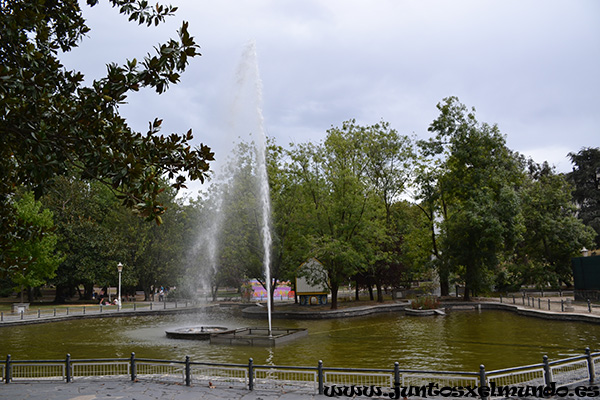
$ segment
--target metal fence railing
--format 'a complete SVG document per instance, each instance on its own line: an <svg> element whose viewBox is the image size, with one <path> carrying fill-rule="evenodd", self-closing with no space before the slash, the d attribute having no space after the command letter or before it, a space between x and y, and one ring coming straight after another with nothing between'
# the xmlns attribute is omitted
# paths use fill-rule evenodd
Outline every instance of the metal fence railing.
<svg viewBox="0 0 600 400"><path fill-rule="evenodd" d="M494 383L498 386L525 385L533 385L535 386L544 384L544 364L531 365L504 369L493 371L487 374L488 383Z"/></svg>
<svg viewBox="0 0 600 400"><path fill-rule="evenodd" d="M13 360L9 354L4 362L0 364L1 381L7 384L12 382L56 380L70 382L81 379L140 380L181 383L189 386L193 383L205 385L224 385L252 390L256 388L267 389L293 387L323 394L326 386L350 386L391 388L397 386L407 387L412 386L422 387L433 384L443 387L469 387L494 385L500 387L524 385L541 386L555 382L558 386L587 381L595 384L600 378L600 352L593 353L587 348L586 353L580 356L551 361L544 355L542 363L498 370L488 371L481 364L479 372L431 371L401 369L398 362L391 369L368 369L325 367L320 360L316 367L255 365L250 358L248 364L228 364L193 362L188 356L184 361L137 358L133 352L129 358L104 359L73 359L68 354L64 360Z"/></svg>
<svg viewBox="0 0 600 400"><path fill-rule="evenodd" d="M553 297L545 297L543 292L537 295L534 293L524 293L518 294L510 294L494 299L500 303L514 305L526 308L544 311L557 312L569 312L586 313L596 315L600 315L600 304L594 304L589 298L585 301L580 301L574 302L571 298Z"/></svg>
<svg viewBox="0 0 600 400"><path fill-rule="evenodd" d="M46 308L28 309L22 309L16 312L0 312L0 325L7 325L25 322L49 322L53 320L68 318L97 317L112 315L136 315L150 312L173 311L184 311L187 309L194 309L198 307L198 303L190 301L181 300L179 301L145 302L138 303L134 302L124 303L120 309L115 305L92 305Z"/></svg>

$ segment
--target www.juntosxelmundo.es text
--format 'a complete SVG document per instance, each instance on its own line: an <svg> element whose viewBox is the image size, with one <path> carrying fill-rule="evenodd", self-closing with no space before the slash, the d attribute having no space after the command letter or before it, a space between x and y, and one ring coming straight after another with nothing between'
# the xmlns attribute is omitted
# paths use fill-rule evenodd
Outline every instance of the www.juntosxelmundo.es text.
<svg viewBox="0 0 600 400"><path fill-rule="evenodd" d="M426 398L445 397L457 398L466 397L479 397L483 398L494 397L516 397L523 398L527 397L540 398L552 396L561 397L600 397L600 386L593 385L570 388L563 386L557 387L553 381L550 385L532 386L496 386L493 382L488 386L440 386L434 383L420 386L399 386L392 388L384 388L377 386L339 386L333 385L324 387L324 395L330 397L354 397L358 396L375 397L383 397L393 399L416 397Z"/></svg>

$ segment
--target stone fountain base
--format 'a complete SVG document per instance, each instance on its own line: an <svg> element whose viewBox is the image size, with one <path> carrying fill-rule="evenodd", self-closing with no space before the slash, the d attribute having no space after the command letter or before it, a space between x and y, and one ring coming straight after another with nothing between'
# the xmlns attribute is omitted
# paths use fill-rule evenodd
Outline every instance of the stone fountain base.
<svg viewBox="0 0 600 400"><path fill-rule="evenodd" d="M217 344L239 345L260 346L275 346L281 344L307 336L308 332L306 328L289 329L287 328L272 328L270 336L267 327L247 327L236 329L231 331L215 334L210 336L210 344Z"/></svg>
<svg viewBox="0 0 600 400"><path fill-rule="evenodd" d="M197 327L192 327L180 328L173 330L166 331L167 337L177 339L204 340L209 340L212 334L216 335L233 331L225 327L209 326L201 326Z"/></svg>

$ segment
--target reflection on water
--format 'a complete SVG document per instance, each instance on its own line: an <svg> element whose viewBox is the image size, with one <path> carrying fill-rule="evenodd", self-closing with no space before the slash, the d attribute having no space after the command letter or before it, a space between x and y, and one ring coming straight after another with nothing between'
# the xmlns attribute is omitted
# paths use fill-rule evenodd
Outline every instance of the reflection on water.
<svg viewBox="0 0 600 400"><path fill-rule="evenodd" d="M188 354L193 361L231 363L247 363L250 357L258 365L291 365L316 366L319 359L323 361L325 366L380 368L391 368L397 360L404 369L436 369L466 371L477 371L480 364L484 364L488 370L541 362L544 353L553 359L583 354L585 346L597 351L600 343L600 325L546 320L523 317L507 312L486 310L482 312L459 311L449 313L444 317L413 317L390 313L355 318L311 321L275 320L276 327L304 327L309 329L309 336L274 348L216 345L203 341L168 339L164 330L188 326L211 325L233 327L265 325L262 321L244 319L230 312L98 319L93 319L4 328L0 329L0 358L10 353L14 359L60 359L68 353L74 358L98 358L127 357L134 351L139 358L184 359Z"/></svg>

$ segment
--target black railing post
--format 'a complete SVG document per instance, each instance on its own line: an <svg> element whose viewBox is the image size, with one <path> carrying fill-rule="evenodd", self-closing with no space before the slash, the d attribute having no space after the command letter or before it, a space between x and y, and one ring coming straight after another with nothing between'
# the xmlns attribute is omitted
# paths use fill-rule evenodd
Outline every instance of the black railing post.
<svg viewBox="0 0 600 400"><path fill-rule="evenodd" d="M54 308L53 311L53 315L55 318L56 314L56 308Z"/></svg>
<svg viewBox="0 0 600 400"><path fill-rule="evenodd" d="M552 382L552 374L551 369L549 365L548 356L544 354L543 358L544 370L544 374L545 384L549 386Z"/></svg>
<svg viewBox="0 0 600 400"><path fill-rule="evenodd" d="M65 362L66 372L66 382L69 383L70 383L72 379L71 372L71 357L69 353L68 355L67 353Z"/></svg>
<svg viewBox="0 0 600 400"><path fill-rule="evenodd" d="M561 312L564 312L564 301L565 300L561 299Z"/></svg>
<svg viewBox="0 0 600 400"><path fill-rule="evenodd" d="M500 296L500 303L503 303L503 299L501 293Z"/></svg>
<svg viewBox="0 0 600 400"><path fill-rule="evenodd" d="M4 319L4 313L2 312L0 312L0 321L2 321L3 323Z"/></svg>
<svg viewBox="0 0 600 400"><path fill-rule="evenodd" d="M585 350L586 357L588 366L589 382L592 385L595 381L595 370L594 361L591 355L591 352L588 346Z"/></svg>
<svg viewBox="0 0 600 400"><path fill-rule="evenodd" d="M41 309L38 308L38 320L41 316Z"/></svg>
<svg viewBox="0 0 600 400"><path fill-rule="evenodd" d="M66 315L69 315L69 307L66 307Z"/></svg>
<svg viewBox="0 0 600 400"><path fill-rule="evenodd" d="M86 312L86 309L84 305L83 307L83 312L84 316Z"/></svg>
<svg viewBox="0 0 600 400"><path fill-rule="evenodd" d="M483 364L481 364L479 370L479 383L480 387L482 387L487 386L486 377L485 368ZM481 397L482 400L486 400L488 398L484 396Z"/></svg>
<svg viewBox="0 0 600 400"><path fill-rule="evenodd" d="M5 382L6 384L10 383L10 382L12 378L12 371L11 356L12 355L8 354L6 359L5 372Z"/></svg>
<svg viewBox="0 0 600 400"><path fill-rule="evenodd" d="M400 363L396 362L394 364L394 384L395 388L399 388L400 386L400 379L399 364Z"/></svg>
<svg viewBox="0 0 600 400"><path fill-rule="evenodd" d="M538 308L541 309L541 298L538 298Z"/></svg>
<svg viewBox="0 0 600 400"><path fill-rule="evenodd" d="M324 393L324 381L323 364L322 360L318 360L318 391L319 395L323 395Z"/></svg>
<svg viewBox="0 0 600 400"><path fill-rule="evenodd" d="M250 391L253 391L254 387L254 376L253 363L253 359L251 358L249 358L248 369L248 387Z"/></svg>
<svg viewBox="0 0 600 400"><path fill-rule="evenodd" d="M20 315L20 319L23 320L24 318L24 312L25 311L21 310Z"/></svg>
<svg viewBox="0 0 600 400"><path fill-rule="evenodd" d="M548 309L550 312L551 308L551 302L549 298L548 300Z"/></svg>
<svg viewBox="0 0 600 400"><path fill-rule="evenodd" d="M153 304L151 301L150 305L150 309L152 312L153 308Z"/></svg>
<svg viewBox="0 0 600 400"><path fill-rule="evenodd" d="M190 357L188 356L186 356L185 365L185 383L187 387L191 386L191 370Z"/></svg>
<svg viewBox="0 0 600 400"><path fill-rule="evenodd" d="M587 299L588 309L591 314L592 311L592 307L590 299Z"/></svg>
<svg viewBox="0 0 600 400"><path fill-rule="evenodd" d="M130 367L131 381L135 381L137 376L136 365L135 354L136 353L132 352L130 358Z"/></svg>
<svg viewBox="0 0 600 400"><path fill-rule="evenodd" d="M516 304L516 299L514 293L512 297L513 299L513 304Z"/></svg>

